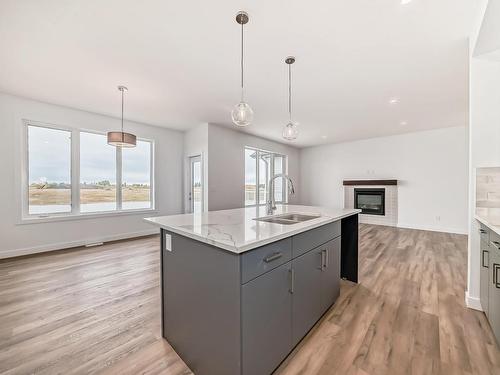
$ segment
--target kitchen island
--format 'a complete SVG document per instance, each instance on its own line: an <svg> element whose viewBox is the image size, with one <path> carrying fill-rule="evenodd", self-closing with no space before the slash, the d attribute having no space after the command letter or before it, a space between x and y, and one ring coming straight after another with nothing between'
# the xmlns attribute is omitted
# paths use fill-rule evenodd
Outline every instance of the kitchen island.
<svg viewBox="0 0 500 375"><path fill-rule="evenodd" d="M231 375L270 374L286 357L335 301L340 293L340 277L357 282L358 209L332 209L308 206L283 205L278 207L272 216L267 215L264 207L253 207L193 214L176 215L144 219L161 228L161 266L162 334L196 375Z"/></svg>

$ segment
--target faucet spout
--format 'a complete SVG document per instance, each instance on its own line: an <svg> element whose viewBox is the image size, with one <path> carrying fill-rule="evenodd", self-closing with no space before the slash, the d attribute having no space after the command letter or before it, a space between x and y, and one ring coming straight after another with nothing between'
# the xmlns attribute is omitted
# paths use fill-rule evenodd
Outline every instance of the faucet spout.
<svg viewBox="0 0 500 375"><path fill-rule="evenodd" d="M270 178L270 179L268 183L268 200L266 205L267 209L267 214L271 216L276 208L274 192L274 182L276 178L282 178L289 183L288 186L288 191L290 195L296 194L295 193L295 191L293 182L289 176L285 174L277 174Z"/></svg>

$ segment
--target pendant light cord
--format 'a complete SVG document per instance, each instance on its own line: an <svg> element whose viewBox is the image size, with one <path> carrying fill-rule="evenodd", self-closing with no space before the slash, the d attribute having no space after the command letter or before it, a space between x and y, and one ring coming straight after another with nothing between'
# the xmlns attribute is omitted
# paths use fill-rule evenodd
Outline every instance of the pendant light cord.
<svg viewBox="0 0 500 375"><path fill-rule="evenodd" d="M123 134L123 125L124 109L124 91L125 90L121 89L122 98L121 99L121 130Z"/></svg>
<svg viewBox="0 0 500 375"><path fill-rule="evenodd" d="M291 91L291 64L288 64L289 73L288 75L289 83L288 87L289 95L288 108L289 106L289 119L291 123L292 117L292 108Z"/></svg>
<svg viewBox="0 0 500 375"><path fill-rule="evenodd" d="M241 68L241 101L244 101L244 92L243 94L244 88L244 25L242 21L241 26L241 62L240 60Z"/></svg>

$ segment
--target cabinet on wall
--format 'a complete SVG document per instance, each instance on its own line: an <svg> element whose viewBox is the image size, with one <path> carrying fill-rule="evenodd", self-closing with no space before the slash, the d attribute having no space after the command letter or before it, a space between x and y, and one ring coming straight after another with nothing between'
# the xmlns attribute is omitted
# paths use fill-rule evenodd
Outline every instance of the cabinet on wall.
<svg viewBox="0 0 500 375"><path fill-rule="evenodd" d="M498 343L500 343L500 237L497 233L490 232L489 269L489 277L488 300L488 318L491 327L494 333Z"/></svg>
<svg viewBox="0 0 500 375"><path fill-rule="evenodd" d="M489 230L480 227L480 235L481 239L480 244L481 267L480 276L480 300L483 310L488 317L489 315L489 276Z"/></svg>
<svg viewBox="0 0 500 375"><path fill-rule="evenodd" d="M490 325L498 343L500 344L500 235L491 230L482 224L480 230L481 243L480 247L481 255L480 290L480 295L481 305L488 319Z"/></svg>

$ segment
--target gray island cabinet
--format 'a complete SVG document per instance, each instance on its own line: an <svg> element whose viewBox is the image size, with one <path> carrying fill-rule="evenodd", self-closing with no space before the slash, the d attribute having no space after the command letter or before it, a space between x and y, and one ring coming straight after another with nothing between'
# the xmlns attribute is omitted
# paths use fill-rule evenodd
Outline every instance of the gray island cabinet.
<svg viewBox="0 0 500 375"><path fill-rule="evenodd" d="M162 334L196 375L263 375L272 373L336 300L340 293L342 228L341 219L238 253L232 252L161 227ZM357 247L357 214L346 218L356 222L355 242Z"/></svg>
<svg viewBox="0 0 500 375"><path fill-rule="evenodd" d="M500 228L496 225L492 225L482 217L476 215L476 219L480 221L480 270L480 303L489 323L498 344L500 345L500 232Z"/></svg>

